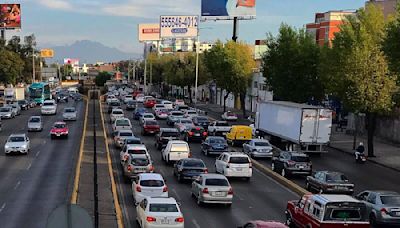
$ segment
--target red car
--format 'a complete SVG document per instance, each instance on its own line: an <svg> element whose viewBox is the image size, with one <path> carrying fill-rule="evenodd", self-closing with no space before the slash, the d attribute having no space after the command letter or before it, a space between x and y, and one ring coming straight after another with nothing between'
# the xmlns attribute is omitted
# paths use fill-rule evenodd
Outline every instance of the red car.
<svg viewBox="0 0 400 228"><path fill-rule="evenodd" d="M50 134L52 139L58 137L68 137L69 130L67 124L65 122L59 121L60 122L55 122L51 130L50 129Z"/></svg>
<svg viewBox="0 0 400 228"><path fill-rule="evenodd" d="M156 100L153 98L149 98L145 100L144 105L146 108L154 108L152 107L156 104Z"/></svg>
<svg viewBox="0 0 400 228"><path fill-rule="evenodd" d="M153 120L146 120L143 125L142 134L143 135L152 134L156 134L160 132L160 127L157 121Z"/></svg>
<svg viewBox="0 0 400 228"><path fill-rule="evenodd" d="M184 138L186 142L195 141L200 141L200 142L206 139L208 135L208 134L203 127L195 126L196 127L191 127L185 134Z"/></svg>

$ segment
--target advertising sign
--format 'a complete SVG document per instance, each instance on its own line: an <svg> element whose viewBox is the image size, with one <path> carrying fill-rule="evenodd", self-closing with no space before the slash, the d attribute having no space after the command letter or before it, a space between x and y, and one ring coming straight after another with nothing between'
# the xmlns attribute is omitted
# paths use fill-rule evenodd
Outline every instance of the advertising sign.
<svg viewBox="0 0 400 228"><path fill-rule="evenodd" d="M138 39L140 42L149 41L156 41L160 40L160 24L139 24L138 27Z"/></svg>
<svg viewBox="0 0 400 228"><path fill-rule="evenodd" d="M64 60L64 64L68 64L74 66L78 66L79 64L79 59L77 59L65 58Z"/></svg>
<svg viewBox="0 0 400 228"><path fill-rule="evenodd" d="M20 29L21 27L21 11L20 4L0 4L0 29L4 28L7 29Z"/></svg>
<svg viewBox="0 0 400 228"><path fill-rule="evenodd" d="M255 18L256 14L256 0L202 0L201 9L201 15L206 18L210 17L218 19L232 19L233 17L237 17L243 19L250 19Z"/></svg>
<svg viewBox="0 0 400 228"><path fill-rule="evenodd" d="M50 58L54 57L54 50L52 49L42 49L41 48L40 53L41 58Z"/></svg>
<svg viewBox="0 0 400 228"><path fill-rule="evenodd" d="M163 38L185 38L196 37L198 34L199 17L197 16L161 16L160 19L160 37Z"/></svg>

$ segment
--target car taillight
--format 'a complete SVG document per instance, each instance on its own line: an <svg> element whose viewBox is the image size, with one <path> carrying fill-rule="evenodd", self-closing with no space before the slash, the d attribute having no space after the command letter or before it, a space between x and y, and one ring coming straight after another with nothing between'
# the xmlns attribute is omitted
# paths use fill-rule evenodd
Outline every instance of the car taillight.
<svg viewBox="0 0 400 228"><path fill-rule="evenodd" d="M151 165L150 164L149 171L154 171L154 167Z"/></svg>
<svg viewBox="0 0 400 228"><path fill-rule="evenodd" d="M194 134L194 133L190 131L187 133L191 136L195 135Z"/></svg>
<svg viewBox="0 0 400 228"><path fill-rule="evenodd" d="M383 214L389 214L388 210L385 208L383 208L379 211Z"/></svg>
<svg viewBox="0 0 400 228"><path fill-rule="evenodd" d="M128 155L125 155L123 159L125 160L123 161L127 161L128 159Z"/></svg>
<svg viewBox="0 0 400 228"><path fill-rule="evenodd" d="M189 159L190 158L192 157L192 153L190 151L188 154Z"/></svg>
<svg viewBox="0 0 400 228"><path fill-rule="evenodd" d="M233 191L232 187L230 187L228 193L229 195L233 195Z"/></svg>
<svg viewBox="0 0 400 228"><path fill-rule="evenodd" d="M140 186L136 186L136 192L141 192L141 187Z"/></svg>
<svg viewBox="0 0 400 228"><path fill-rule="evenodd" d="M204 193L208 194L209 193L208 188L205 188L201 191Z"/></svg>
<svg viewBox="0 0 400 228"><path fill-rule="evenodd" d="M207 136L207 132L203 132L203 136Z"/></svg>
<svg viewBox="0 0 400 228"><path fill-rule="evenodd" d="M204 173L208 173L208 169L206 168L205 167Z"/></svg>
<svg viewBox="0 0 400 228"><path fill-rule="evenodd" d="M252 163L250 161L249 165L249 168L252 168Z"/></svg>
<svg viewBox="0 0 400 228"><path fill-rule="evenodd" d="M182 223L184 222L184 218L183 217L179 217L175 219L175 222Z"/></svg>
<svg viewBox="0 0 400 228"><path fill-rule="evenodd" d="M165 185L163 188L163 192L167 192L168 191L168 187Z"/></svg>
<svg viewBox="0 0 400 228"><path fill-rule="evenodd" d="M287 164L290 166L293 166L297 163L294 161L289 160L288 162L287 160Z"/></svg>
<svg viewBox="0 0 400 228"><path fill-rule="evenodd" d="M146 218L147 223L148 222L156 222L156 218L148 216Z"/></svg>
<svg viewBox="0 0 400 228"><path fill-rule="evenodd" d="M133 168L132 165L128 165L127 169L129 172L132 171Z"/></svg>

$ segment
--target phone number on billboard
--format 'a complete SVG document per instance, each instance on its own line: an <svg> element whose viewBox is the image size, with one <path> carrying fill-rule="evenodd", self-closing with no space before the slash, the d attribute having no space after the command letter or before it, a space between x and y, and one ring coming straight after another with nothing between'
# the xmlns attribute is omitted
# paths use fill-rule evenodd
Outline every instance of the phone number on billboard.
<svg viewBox="0 0 400 228"><path fill-rule="evenodd" d="M161 25L159 25L163 28L184 28L197 27L198 25L198 17L196 16L186 16L188 17L182 16L170 16L168 17L161 17Z"/></svg>

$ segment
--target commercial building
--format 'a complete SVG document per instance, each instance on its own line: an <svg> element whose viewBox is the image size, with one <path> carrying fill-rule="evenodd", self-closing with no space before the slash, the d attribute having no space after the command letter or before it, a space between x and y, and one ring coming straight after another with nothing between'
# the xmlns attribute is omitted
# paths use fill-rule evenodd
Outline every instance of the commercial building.
<svg viewBox="0 0 400 228"><path fill-rule="evenodd" d="M324 13L316 13L315 18L315 22L307 24L306 27L307 33L314 37L317 44L322 46L329 42L329 45L334 38L336 33L340 31L340 26L344 23L347 16L355 15L355 11L329 11Z"/></svg>

